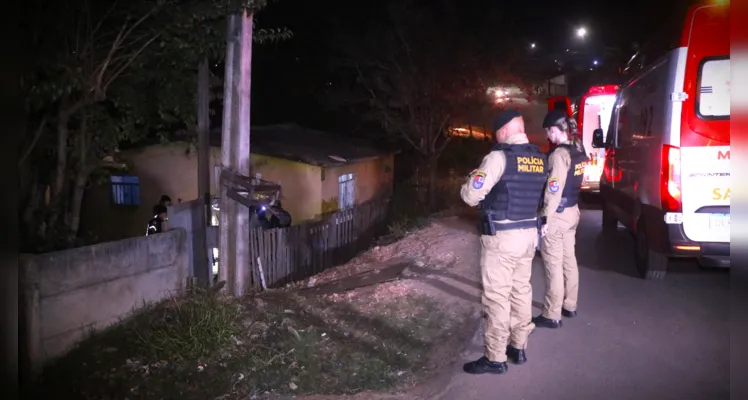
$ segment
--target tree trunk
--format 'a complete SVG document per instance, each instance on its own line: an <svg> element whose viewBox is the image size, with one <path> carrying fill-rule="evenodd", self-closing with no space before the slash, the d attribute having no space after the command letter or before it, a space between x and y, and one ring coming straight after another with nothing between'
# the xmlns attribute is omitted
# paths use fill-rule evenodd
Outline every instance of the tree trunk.
<svg viewBox="0 0 748 400"><path fill-rule="evenodd" d="M78 144L77 148L78 152L78 166L75 177L68 209L66 221L67 229L67 241L69 245L73 245L78 233L80 222L80 216L83 197L88 179L92 170L88 163L89 145L89 133L87 127L88 116L84 114L81 123L78 139Z"/></svg>
<svg viewBox="0 0 748 400"><path fill-rule="evenodd" d="M438 154L433 154L428 155L426 160L427 176L427 209L429 213L436 212L437 200L438 164Z"/></svg>
<svg viewBox="0 0 748 400"><path fill-rule="evenodd" d="M72 192L69 211L68 226L68 237L67 239L69 244L73 244L77 236L80 224L80 218L82 202L89 175L87 168L81 168L76 175Z"/></svg>
<svg viewBox="0 0 748 400"><path fill-rule="evenodd" d="M53 183L51 195L51 199L56 199L61 193L63 189L67 170L67 152L69 133L69 127L68 127L70 115L64 112L61 112L58 117L57 128L57 145L56 154L57 158L55 176Z"/></svg>
<svg viewBox="0 0 748 400"><path fill-rule="evenodd" d="M57 129L56 168L50 194L50 201L48 205L47 230L56 228L57 222L64 206L61 196L64 190L67 172L69 128L70 113L62 111L58 114Z"/></svg>
<svg viewBox="0 0 748 400"><path fill-rule="evenodd" d="M32 244L36 239L38 232L37 230L40 222L39 217L39 211L41 206L44 187L39 183L39 171L35 169L28 183L28 187L24 202L21 218L21 229L23 240L21 244L23 251L28 251Z"/></svg>

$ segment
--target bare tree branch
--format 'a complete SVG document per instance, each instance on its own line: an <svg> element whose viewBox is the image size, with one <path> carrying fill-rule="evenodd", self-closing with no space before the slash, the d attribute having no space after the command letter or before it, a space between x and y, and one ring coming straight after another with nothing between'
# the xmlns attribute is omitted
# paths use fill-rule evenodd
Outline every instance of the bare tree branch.
<svg viewBox="0 0 748 400"><path fill-rule="evenodd" d="M154 41L162 34L158 33L152 37L138 49L133 53L131 57L112 74L102 88L105 93L106 90L117 77L132 64L137 57Z"/></svg>
<svg viewBox="0 0 748 400"><path fill-rule="evenodd" d="M47 116L45 115L42 119L39 125L35 131L31 142L27 148L23 152L19 160L19 166L23 164L27 157L29 156L36 145L47 124Z"/></svg>

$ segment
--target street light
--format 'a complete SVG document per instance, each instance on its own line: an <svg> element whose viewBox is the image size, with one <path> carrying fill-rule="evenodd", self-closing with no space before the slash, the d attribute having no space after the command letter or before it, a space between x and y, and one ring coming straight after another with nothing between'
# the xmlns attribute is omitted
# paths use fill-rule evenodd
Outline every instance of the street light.
<svg viewBox="0 0 748 400"><path fill-rule="evenodd" d="M593 65L598 65L598 61L596 60L594 60L593 63Z"/></svg>
<svg viewBox="0 0 748 400"><path fill-rule="evenodd" d="M582 27L581 27L577 29L576 33L578 37L583 38L586 36L587 32L586 28Z"/></svg>
<svg viewBox="0 0 748 400"><path fill-rule="evenodd" d="M530 47L534 49L536 46L536 44L535 43L531 43Z"/></svg>

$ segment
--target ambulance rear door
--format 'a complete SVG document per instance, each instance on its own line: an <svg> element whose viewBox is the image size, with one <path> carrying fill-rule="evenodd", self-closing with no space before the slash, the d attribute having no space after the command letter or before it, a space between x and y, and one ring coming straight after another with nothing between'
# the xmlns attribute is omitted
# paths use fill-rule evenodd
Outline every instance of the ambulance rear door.
<svg viewBox="0 0 748 400"><path fill-rule="evenodd" d="M730 75L729 6L710 5L694 8L689 17L681 44L688 47L688 57L685 68L683 108L681 122L680 151L683 229L686 236L696 242L730 242L730 199L731 195L730 140Z"/></svg>

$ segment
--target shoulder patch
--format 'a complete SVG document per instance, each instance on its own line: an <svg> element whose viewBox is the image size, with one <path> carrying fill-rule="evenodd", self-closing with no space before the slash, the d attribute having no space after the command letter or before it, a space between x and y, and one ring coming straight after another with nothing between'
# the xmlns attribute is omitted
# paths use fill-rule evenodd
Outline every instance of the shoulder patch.
<svg viewBox="0 0 748 400"><path fill-rule="evenodd" d="M472 185L473 189L480 189L483 187L485 180L486 174L480 170L476 170L472 175Z"/></svg>
<svg viewBox="0 0 748 400"><path fill-rule="evenodd" d="M560 187L560 183L558 178L550 178L548 181L548 191L551 193L556 193L559 191Z"/></svg>

